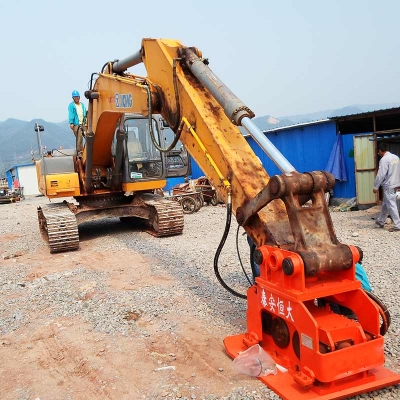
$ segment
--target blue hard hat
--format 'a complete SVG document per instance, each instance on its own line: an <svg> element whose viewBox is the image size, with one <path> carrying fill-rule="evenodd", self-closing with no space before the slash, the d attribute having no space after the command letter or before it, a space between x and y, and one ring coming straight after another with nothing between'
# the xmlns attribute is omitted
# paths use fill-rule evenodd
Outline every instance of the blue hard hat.
<svg viewBox="0 0 400 400"><path fill-rule="evenodd" d="M73 90L72 93L72 97L80 97L80 95L78 91L77 90Z"/></svg>

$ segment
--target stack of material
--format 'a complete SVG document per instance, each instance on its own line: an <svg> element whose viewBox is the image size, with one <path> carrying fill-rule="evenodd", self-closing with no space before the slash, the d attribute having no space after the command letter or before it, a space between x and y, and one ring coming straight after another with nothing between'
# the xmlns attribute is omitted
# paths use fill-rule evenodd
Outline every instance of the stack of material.
<svg viewBox="0 0 400 400"><path fill-rule="evenodd" d="M8 188L7 180L5 178L1 178L0 181L0 204L7 204L12 203L18 201L20 201L20 196L19 196L14 193L10 193L9 189Z"/></svg>

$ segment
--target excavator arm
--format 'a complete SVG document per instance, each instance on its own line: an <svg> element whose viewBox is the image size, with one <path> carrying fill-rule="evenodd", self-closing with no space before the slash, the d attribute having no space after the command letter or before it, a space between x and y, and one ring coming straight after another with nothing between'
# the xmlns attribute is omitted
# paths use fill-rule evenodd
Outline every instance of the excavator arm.
<svg viewBox="0 0 400 400"><path fill-rule="evenodd" d="M353 262L353 252L346 246L342 246L337 242L327 208L323 201L324 195L334 184L334 177L327 173L298 174L294 168L266 138L252 122L253 112L240 101L211 71L199 50L186 47L176 40L144 39L140 51L124 60L107 63L94 85L86 94L89 100L89 131L108 132L111 141L116 121L123 112L146 115L160 113L175 132L179 132L182 143L216 188L219 198L226 203L230 192L232 201L232 211L257 245L270 245L302 252L305 260L319 258L318 269L332 269L332 257L324 261L313 248L323 246L331 253L349 268ZM241 124L266 151L285 174L273 180L272 185L288 188L272 196L266 196L267 187L270 181L270 177L239 130ZM134 76L125 69L140 63L144 63L148 73L147 77ZM300 195L316 198L312 210L303 209L299 201ZM311 214L315 215L316 207L318 224L314 224ZM103 152L93 151L94 156L100 158ZM307 270L315 274L315 266L309 266ZM297 191L293 192L293 186L298 185ZM105 146L104 155L109 155L107 151Z"/></svg>
<svg viewBox="0 0 400 400"><path fill-rule="evenodd" d="M124 113L137 113L150 117L154 113L161 114L217 190L219 199L224 201L256 245L255 260L260 267L260 275L247 293L247 333L225 338L225 349L232 358L252 345L259 344L287 371L276 376L258 378L285 399L341 398L390 385L400 381L400 376L384 368L383 335L380 319L383 311L361 288L360 282L355 279L355 266L361 256L361 249L340 243L336 237L324 194L334 186L335 181L332 175L323 171L299 173L267 139L251 120L255 114L235 96L214 74L198 49L184 46L178 41L163 39L143 39L141 50L126 59L106 64L86 95L89 100L89 135L96 136L100 132L111 137L115 132L111 128ZM270 177L240 131L239 125L246 130L282 171L281 175ZM333 312L332 303L351 309L356 319L352 320ZM131 75L126 69L142 62L146 65L147 77ZM311 200L309 207L303 207L304 200Z"/></svg>
<svg viewBox="0 0 400 400"><path fill-rule="evenodd" d="M232 206L234 214L237 208L249 202L266 186L270 178L238 128L226 114L224 108L192 73L188 66L193 59L205 66L198 50L183 47L178 41L168 40L144 39L141 51L134 57L129 58L130 62L109 63L86 94L89 100L89 110L88 115L89 131L98 132L108 131L111 137L115 130L108 128L109 120L115 128L115 122L122 113L138 113L144 115L160 113L176 133L180 127L180 139L201 168L216 188L220 199L227 202L228 192L232 192ZM267 209L252 218L252 222L246 229L257 243L283 244L287 242L288 222L283 203L279 200L271 203ZM148 73L146 78L129 74L122 69L142 61L145 65ZM185 54L188 54L189 61L184 61ZM182 127L182 119L187 122ZM277 227L272 233L274 223ZM94 152L98 158L100 152Z"/></svg>

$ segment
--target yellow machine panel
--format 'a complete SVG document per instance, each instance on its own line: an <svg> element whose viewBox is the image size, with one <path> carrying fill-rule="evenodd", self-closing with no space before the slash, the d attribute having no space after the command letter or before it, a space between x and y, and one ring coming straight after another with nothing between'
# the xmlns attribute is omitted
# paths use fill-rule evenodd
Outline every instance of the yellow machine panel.
<svg viewBox="0 0 400 400"><path fill-rule="evenodd" d="M46 196L51 197L63 197L76 196L80 195L80 191L78 175L77 173L67 173L69 174L47 175L46 178Z"/></svg>
<svg viewBox="0 0 400 400"><path fill-rule="evenodd" d="M157 181L152 181L132 183L123 183L122 186L123 190L127 192L134 191L152 190L157 189L161 189L166 186L166 180L159 180Z"/></svg>

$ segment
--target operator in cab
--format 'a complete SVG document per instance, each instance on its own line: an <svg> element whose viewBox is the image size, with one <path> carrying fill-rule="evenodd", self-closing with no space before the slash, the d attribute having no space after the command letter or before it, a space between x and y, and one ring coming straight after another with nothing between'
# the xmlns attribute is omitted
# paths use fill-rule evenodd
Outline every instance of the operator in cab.
<svg viewBox="0 0 400 400"><path fill-rule="evenodd" d="M83 137L85 133L86 118L87 112L86 108L84 104L80 102L80 93L76 90L72 90L72 97L73 101L69 104L68 109L68 117L71 130L73 131L76 138L76 148L78 157L82 157L83 147Z"/></svg>

